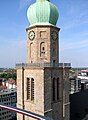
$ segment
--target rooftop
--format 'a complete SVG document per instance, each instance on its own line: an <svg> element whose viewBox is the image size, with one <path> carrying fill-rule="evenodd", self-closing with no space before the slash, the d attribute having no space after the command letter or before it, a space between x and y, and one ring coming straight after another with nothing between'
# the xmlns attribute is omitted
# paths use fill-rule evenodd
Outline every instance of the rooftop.
<svg viewBox="0 0 88 120"><path fill-rule="evenodd" d="M12 88L14 89L5 89L0 91L0 95L10 94L16 92L17 92L16 88Z"/></svg>
<svg viewBox="0 0 88 120"><path fill-rule="evenodd" d="M6 81L6 83L13 84L17 83L14 81L16 80L10 79Z"/></svg>
<svg viewBox="0 0 88 120"><path fill-rule="evenodd" d="M88 72L88 70L81 70L81 72Z"/></svg>
<svg viewBox="0 0 88 120"><path fill-rule="evenodd" d="M0 86L0 89L7 89L7 86Z"/></svg>
<svg viewBox="0 0 88 120"><path fill-rule="evenodd" d="M37 24L42 24L40 23L45 24L51 24L56 25L58 18L59 15L57 7L48 0L36 0L36 2L35 3L30 5L27 11L27 14L28 20L30 24L30 25Z"/></svg>

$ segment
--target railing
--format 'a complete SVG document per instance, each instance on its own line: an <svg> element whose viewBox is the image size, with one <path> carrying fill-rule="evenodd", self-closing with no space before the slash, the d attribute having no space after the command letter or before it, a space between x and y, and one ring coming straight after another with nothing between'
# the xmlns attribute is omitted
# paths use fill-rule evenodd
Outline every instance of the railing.
<svg viewBox="0 0 88 120"><path fill-rule="evenodd" d="M58 63L59 65L59 67L71 67L71 63Z"/></svg>
<svg viewBox="0 0 88 120"><path fill-rule="evenodd" d="M23 67L27 67L25 68L30 67L64 67L62 68L67 67L71 67L71 63L60 63L56 64L44 62L45 63L29 63L31 64L27 63L26 64L24 63L16 64L16 68Z"/></svg>
<svg viewBox="0 0 88 120"><path fill-rule="evenodd" d="M48 118L35 113L28 111L18 108L4 105L0 104L0 108L6 109L11 111L19 113L27 116L33 118L37 120L53 120L50 118Z"/></svg>

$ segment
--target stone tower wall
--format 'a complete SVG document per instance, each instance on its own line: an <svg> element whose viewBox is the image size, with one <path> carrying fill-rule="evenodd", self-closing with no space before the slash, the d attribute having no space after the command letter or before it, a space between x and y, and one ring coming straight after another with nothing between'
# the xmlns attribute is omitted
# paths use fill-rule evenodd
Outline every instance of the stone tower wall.
<svg viewBox="0 0 88 120"><path fill-rule="evenodd" d="M59 55L58 47L59 43L58 45L58 33L59 29L57 27L49 26L33 26L35 27L31 27L26 29L27 31L27 54L28 60L27 58L28 63L34 63L47 62L52 63L53 61L54 59L57 64L59 59L58 55L59 57L58 53ZM30 40L28 37L28 36L31 31L34 31L35 32L35 36L33 40ZM50 37L53 35L51 35L53 32L54 30L56 33L56 38ZM42 47L43 45L44 49L43 51L41 47Z"/></svg>
<svg viewBox="0 0 88 120"><path fill-rule="evenodd" d="M55 120L62 120L63 112L63 97L62 93L63 95L62 89L63 91L63 69L61 68L54 67L56 68L46 68L45 71L44 78L45 76L44 83L44 99L45 97L44 101L45 100L44 104L45 108L44 106L45 114L45 116L50 116L51 114L51 117ZM54 101L52 100L53 92L52 88L53 84L53 79L54 77L57 81L57 78L59 78L59 90L58 88L59 94L59 99ZM57 92L56 93L57 95Z"/></svg>

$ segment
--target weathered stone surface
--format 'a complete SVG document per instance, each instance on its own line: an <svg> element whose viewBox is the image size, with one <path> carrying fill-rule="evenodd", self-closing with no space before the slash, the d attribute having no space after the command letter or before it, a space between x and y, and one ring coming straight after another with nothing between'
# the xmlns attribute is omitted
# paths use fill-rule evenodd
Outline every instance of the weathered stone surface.
<svg viewBox="0 0 88 120"><path fill-rule="evenodd" d="M28 28L27 30L27 34L29 34L30 31L34 31L35 32L35 36L33 40L29 40L28 36L27 39L27 46L28 52L27 54L28 58L27 62L30 63L30 66L25 66L19 67L18 65L17 70L17 107L33 112L41 115L49 117L55 120L63 120L69 120L69 97L69 68L59 67L57 65L59 61L58 48L59 50L58 41L58 36L55 35L55 38L53 38L51 33L55 31L58 34L59 29L57 27L53 26L40 26L38 25L33 27L33 26ZM34 101L32 101L29 99L27 99L27 78L33 78L34 80ZM57 84L55 82L55 101L52 100L53 92L53 78L55 78L55 80L59 79L59 85L58 92L56 88ZM32 118L25 117L21 115L17 115L17 120L32 120ZM50 63L50 66L47 66L45 67L37 63ZM59 98L57 101L57 94L59 92ZM35 63L34 65L33 67L33 63Z"/></svg>

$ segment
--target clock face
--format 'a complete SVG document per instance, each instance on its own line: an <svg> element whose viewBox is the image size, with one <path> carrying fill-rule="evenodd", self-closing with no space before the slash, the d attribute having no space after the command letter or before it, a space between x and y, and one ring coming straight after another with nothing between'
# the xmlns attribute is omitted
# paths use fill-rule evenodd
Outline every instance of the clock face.
<svg viewBox="0 0 88 120"><path fill-rule="evenodd" d="M57 32L53 30L51 33L51 37L53 40L57 40L58 36L58 33Z"/></svg>
<svg viewBox="0 0 88 120"><path fill-rule="evenodd" d="M28 35L29 40L33 40L35 37L35 32L33 30L29 32Z"/></svg>

